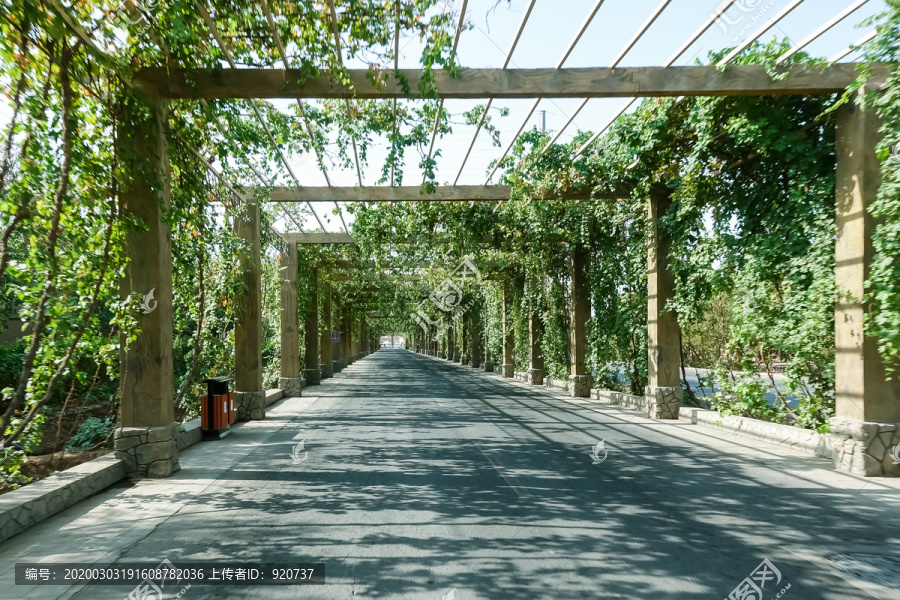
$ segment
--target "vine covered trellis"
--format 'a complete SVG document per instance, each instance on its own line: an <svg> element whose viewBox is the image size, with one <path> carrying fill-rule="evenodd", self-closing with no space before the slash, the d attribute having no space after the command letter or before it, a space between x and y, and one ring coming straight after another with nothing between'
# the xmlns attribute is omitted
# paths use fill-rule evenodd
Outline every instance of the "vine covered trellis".
<svg viewBox="0 0 900 600"><path fill-rule="evenodd" d="M119 411L120 360L142 334L139 318L161 298L120 291L137 259L128 249L128 232L153 230L154 225L123 210L122 194L131 180L145 180L167 202L160 208L172 254L172 343L175 416L178 422L197 416L200 379L235 372L237 299L247 292L242 261L253 248L230 228L248 202L260 203L262 379L266 388L279 385L282 260L287 251L277 224L332 223L352 232L353 246L299 246L297 300L301 313L317 312L318 337L331 330L321 301L324 286L315 269L332 264L370 265L327 286L375 331L418 332L411 315L464 259L480 266L483 276L460 291L469 310L442 315L455 325L440 336L446 346L465 349L478 364L501 360L510 344L512 369L527 370L537 348L544 377L566 379L573 357L571 248L585 248L588 298L586 361L594 387L642 396L650 382L647 254L657 235L647 217L647 197L664 188L672 205L658 221L659 231L672 242L668 254L676 284L663 312L678 316L681 381L688 404L825 431L835 412L835 306L842 293L835 281L836 111L850 93L647 98L599 132L580 132L567 144L536 128L520 130L489 169L511 193L499 202L351 203L352 229L337 203L330 215L313 211L311 202L268 202L267 190L301 187L288 157L310 154L327 179L331 164L361 171L380 137L389 142L377 183L400 186L411 155L423 171L422 194L437 192L435 140L451 133L456 122L441 97L462 74L455 50L466 21L434 0L288 3L164 0L154 4L44 0L0 0L0 85L9 105L0 158L0 318L21 317L25 336L1 350L3 485L18 486L26 454L61 448L46 441L75 404L108 418ZM886 89L870 92L868 102L882 120L880 150L883 184L871 211L876 218L866 331L876 340L887 372L895 377L900 353L900 211L897 190L898 105L895 92L900 6L890 0L866 57L889 68ZM386 97L334 97L310 102L299 94L289 109L270 100L174 97L166 100L162 132L167 160L164 176L133 148L163 110L135 82L152 67L220 73L227 68L290 69L300 86L327 76L345 87L357 77L348 63L368 63L372 81L388 72L414 103ZM827 63L777 39L710 53L706 65L763 66L777 84L790 67L825 68ZM415 86L396 66L399 37L418 37L423 47ZM461 115L499 147L500 133L490 116L493 97ZM110 423L83 447L102 446L114 435ZM587 19L556 68L557 72L591 21ZM530 9L500 71L505 71ZM469 346L464 331L484 342ZM584 199L559 200L575 191Z"/></svg>

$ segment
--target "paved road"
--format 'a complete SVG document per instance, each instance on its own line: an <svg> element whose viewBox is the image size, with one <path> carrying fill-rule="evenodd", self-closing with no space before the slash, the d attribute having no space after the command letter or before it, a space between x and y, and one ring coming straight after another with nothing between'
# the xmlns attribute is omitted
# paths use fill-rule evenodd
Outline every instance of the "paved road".
<svg viewBox="0 0 900 600"><path fill-rule="evenodd" d="M13 586L14 562L45 561L183 563L192 561L325 562L327 584L313 587L193 586L180 596L185 599L388 598L438 600L724 598L766 558L780 573L780 584L767 580L761 600L770 600L788 585L786 600L897 598L900 587L900 481L861 479L833 472L826 461L699 426L648 420L631 411L597 402L576 400L400 349L382 349L300 397L275 404L264 421L245 423L225 440L200 444L182 453L182 470L170 479L121 484L71 508L5 543L0 551L0 598L124 599L131 587L55 587ZM588 452L602 438L609 454L595 465ZM295 465L290 452L302 438L309 458ZM166 599L182 591L169 584Z"/></svg>

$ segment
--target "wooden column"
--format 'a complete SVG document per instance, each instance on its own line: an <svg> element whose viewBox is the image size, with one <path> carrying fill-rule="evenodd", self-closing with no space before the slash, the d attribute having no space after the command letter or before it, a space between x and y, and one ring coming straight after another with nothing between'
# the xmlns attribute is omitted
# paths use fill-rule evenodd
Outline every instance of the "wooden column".
<svg viewBox="0 0 900 600"><path fill-rule="evenodd" d="M586 324L590 316L590 305L589 290L587 284L587 269L589 257L587 249L579 245L574 245L570 252L571 305L570 312L570 345L571 349L569 387L569 395L573 397L588 397L592 382L586 366Z"/></svg>
<svg viewBox="0 0 900 600"><path fill-rule="evenodd" d="M545 368L542 346L543 328L539 313L532 309L529 315L529 359L528 382L534 385L543 385L545 374L544 370Z"/></svg>
<svg viewBox="0 0 900 600"><path fill-rule="evenodd" d="M339 373L346 365L342 355L343 348L342 347L344 337L346 334L342 327L344 307L340 302L334 302L331 328L332 332L338 332L338 341L331 341L332 347L331 353L332 357L333 373Z"/></svg>
<svg viewBox="0 0 900 600"><path fill-rule="evenodd" d="M836 358L835 363L835 417L831 420L835 465L839 469L866 476L900 475L900 465L895 465L890 453L891 448L900 442L900 379L888 380L876 340L864 333L864 318L871 308L863 300L874 254L872 236L878 222L869 210L881 185L880 164L876 151L881 123L874 110L857 107L854 99L839 110L836 126L837 171L836 176L836 275L837 301L835 313Z"/></svg>
<svg viewBox="0 0 900 600"><path fill-rule="evenodd" d="M474 368L480 368L482 360L482 348L481 337L482 333L481 322L481 311L479 306L471 310L470 317L471 345L471 366Z"/></svg>
<svg viewBox="0 0 900 600"><path fill-rule="evenodd" d="M260 230L259 205L247 200L241 208L240 213L235 219L234 225L235 233L247 246L247 251L239 253L239 263L243 274L244 290L238 293L235 301L236 309L235 340L235 402L239 420L265 418L264 392L262 386L262 375L263 369L261 351L262 341L261 290Z"/></svg>
<svg viewBox="0 0 900 600"><path fill-rule="evenodd" d="M352 361L351 341L352 337L351 312L349 304L341 304L341 313L339 332L339 337L340 353L342 364L342 368L350 365Z"/></svg>
<svg viewBox="0 0 900 600"><path fill-rule="evenodd" d="M114 433L116 454L125 464L125 472L154 477L165 477L179 470L177 442L178 425L174 423L172 271L171 231L163 219L163 212L170 205L169 166L165 130L168 114L167 103L152 104L146 118L140 116L144 107L134 108L125 100L116 142L121 156L134 166L131 180L123 182L120 197L121 216L138 218L148 228L128 228L125 237L125 251L130 258L119 286L122 298L140 295L143 307L134 316L141 331L132 343L127 345L122 337L120 359L121 425ZM153 453L137 449L147 444L134 444L135 438L167 444L155 444Z"/></svg>
<svg viewBox="0 0 900 600"><path fill-rule="evenodd" d="M469 337L470 332L469 319L468 313L464 313L461 315L462 337L461 335L462 343L462 351L461 364L465 365L470 364L471 358L471 353Z"/></svg>
<svg viewBox="0 0 900 600"><path fill-rule="evenodd" d="M511 314L511 309L512 297L510 287L510 283L508 279L504 279L503 283L502 302L503 353L501 369L501 373L504 378L510 378L514 377L514 360L513 356L515 340L514 330L512 325Z"/></svg>
<svg viewBox="0 0 900 600"><path fill-rule="evenodd" d="M334 372L333 368L332 345L331 336L333 328L332 321L331 283L325 279L322 284L322 317L323 323L320 338L319 352L320 356L319 370L321 371L321 378L325 379L333 377Z"/></svg>
<svg viewBox="0 0 900 600"><path fill-rule="evenodd" d="M302 393L302 381L300 371L300 355L297 282L298 272L298 251L296 242L287 242L286 253L281 256L281 357L279 387L282 391L285 397L299 397Z"/></svg>
<svg viewBox="0 0 900 600"><path fill-rule="evenodd" d="M313 268L308 284L310 293L308 306L306 310L305 327L305 341L304 374L307 385L320 385L322 375L319 361L320 337L318 315L318 268Z"/></svg>
<svg viewBox="0 0 900 600"><path fill-rule="evenodd" d="M492 362L490 342L489 336L488 317L489 312L486 305L482 322L482 326L484 334L484 349L485 359L482 368L487 372L494 372L494 366Z"/></svg>
<svg viewBox="0 0 900 600"><path fill-rule="evenodd" d="M671 204L671 189L656 186L650 193L649 208L648 285L648 386L646 391L651 418L677 419L682 400L682 390L680 380L680 331L676 314L672 310L664 312L668 300L673 297L675 290L675 277L669 265L670 237L658 225L658 221L666 212Z"/></svg>
<svg viewBox="0 0 900 600"><path fill-rule="evenodd" d="M456 345L455 337L456 333L454 318L452 314L449 317L449 321L447 329L447 359L451 361L455 361Z"/></svg>

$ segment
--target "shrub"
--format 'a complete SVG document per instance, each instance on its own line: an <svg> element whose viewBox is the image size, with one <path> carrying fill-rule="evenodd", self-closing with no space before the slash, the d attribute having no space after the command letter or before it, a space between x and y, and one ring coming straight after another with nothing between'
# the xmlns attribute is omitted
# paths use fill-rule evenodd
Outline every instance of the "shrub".
<svg viewBox="0 0 900 600"><path fill-rule="evenodd" d="M95 417L88 417L79 427L77 431L70 439L65 448L71 452L76 452L90 448L100 443L107 438L115 423L115 417L109 417L102 419Z"/></svg>

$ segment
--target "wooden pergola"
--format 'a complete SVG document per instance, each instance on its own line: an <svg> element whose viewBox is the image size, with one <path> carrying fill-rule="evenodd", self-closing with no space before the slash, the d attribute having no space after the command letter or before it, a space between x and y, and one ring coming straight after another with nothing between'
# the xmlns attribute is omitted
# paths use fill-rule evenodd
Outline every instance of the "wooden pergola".
<svg viewBox="0 0 900 600"><path fill-rule="evenodd" d="M297 99L329 98L345 100L349 104L358 99L406 99L398 74L415 90L424 72L412 70L381 70L373 83L370 71L354 70L308 78L293 69L239 69L230 60L231 68L200 70L169 65L141 70L131 84L144 95L150 120L124 115L122 143L150 168L133 170L134 179L122 187L123 212L149 223L148 231L129 230L126 248L131 260L121 289L124 296L156 288L159 309L136 318L143 334L122 353L122 422L125 427L164 428L172 424L172 271L171 244L162 214L169 201L164 178L168 162L164 133L168 100L255 99ZM778 79L758 65L672 66L716 21L713 15L664 66L618 67L618 63L669 4L663 1L610 66L590 68L563 68L566 61L603 2L599 0L555 68L508 69L509 60L535 2L531 0L502 69L462 69L456 77L441 71L435 73L435 99L479 98L487 100L527 98L539 98L630 98L620 115L639 97L806 95L841 93L858 77L857 64L842 63L821 67L802 65L778 66ZM838 285L854 300L840 299L836 309L836 416L856 422L900 423L900 384L888 382L875 342L863 333L865 282L873 253L870 239L876 222L867 211L879 188L878 121L875 115L852 102L841 108L837 121L836 275ZM680 406L679 327L674 313L663 310L674 291L674 276L668 266L669 241L655 225L671 201L671 189L655 189L648 199L648 214L653 225L648 260L649 403L652 417L674 419ZM237 400L248 418L264 418L261 347L259 205L246 201L234 233L248 242L253 251L242 260L247 291L240 299L235 336ZM334 309L330 286L326 281L324 296L314 297L306 327L305 376L309 384L329 375L345 361L375 350L376 332L366 327L364 311L344 305ZM276 187L261 185L271 203L350 202L477 201L499 202L511 199L509 187L489 184L493 172L483 186L438 186L433 194L424 194L419 187L363 187L335 187L305 187ZM285 232L282 334L282 387L297 395L302 389L297 318L297 244L353 244L349 230L343 233ZM583 247L571 246L569 263L572 289L570 394L584 396L590 391L590 375L586 366L586 323L591 313L586 284L587 252ZM539 324L531 317L530 382L540 384L543 380ZM512 377L513 338L508 319L508 296L504 294L503 376ZM412 336L416 350L453 356L426 332ZM617 198L631 193L621 189L604 197L573 189L559 199ZM887 70L876 64L865 92L883 84ZM319 338L317 332L318 302L322 302L327 329ZM67 25L90 44L90 36L68 18ZM207 13L211 33L224 52L224 42ZM286 67L288 59L272 25L275 44ZM728 61L756 40L751 37L734 50ZM348 334L333 343L329 332L335 329ZM473 350L481 343L477 335L469 343ZM578 151L578 155L607 128L603 129ZM800 3L792 2L775 22ZM335 29L338 54L341 38ZM806 39L792 53L809 43Z"/></svg>

